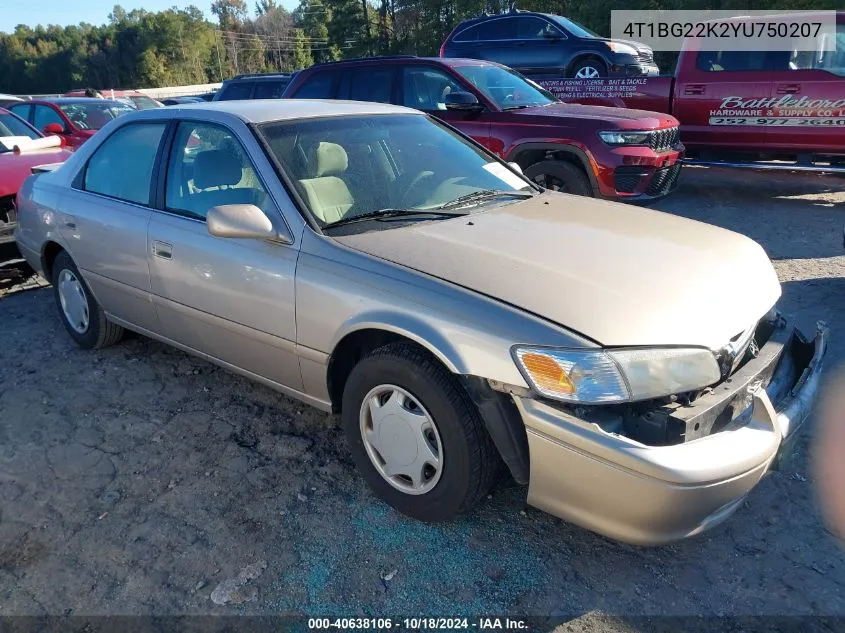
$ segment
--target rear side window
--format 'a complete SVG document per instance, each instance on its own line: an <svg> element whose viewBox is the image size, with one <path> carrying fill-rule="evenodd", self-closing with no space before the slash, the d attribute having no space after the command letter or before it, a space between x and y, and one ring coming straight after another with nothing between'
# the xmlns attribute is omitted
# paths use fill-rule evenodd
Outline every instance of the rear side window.
<svg viewBox="0 0 845 633"><path fill-rule="evenodd" d="M514 22L514 19L504 18L500 18L487 21L470 27L458 33L453 40L457 42L480 41L488 41L510 39L517 39L517 26Z"/></svg>
<svg viewBox="0 0 845 633"><path fill-rule="evenodd" d="M333 98L336 73L326 72L319 72L306 77L304 81L293 96L294 98L329 99Z"/></svg>
<svg viewBox="0 0 845 633"><path fill-rule="evenodd" d="M254 82L237 82L228 85L224 88L218 100L244 100L250 98L254 86Z"/></svg>
<svg viewBox="0 0 845 633"><path fill-rule="evenodd" d="M83 188L87 191L142 205L149 205L152 173L156 155L167 123L139 123L125 126L116 131L98 148L90 159L85 172Z"/></svg>
<svg viewBox="0 0 845 633"><path fill-rule="evenodd" d="M281 97L288 83L288 81L277 80L279 81L262 81L256 83L255 92L253 96L254 99L277 99Z"/></svg>
<svg viewBox="0 0 845 633"><path fill-rule="evenodd" d="M338 98L369 102L390 103L393 90L393 78L395 74L393 67L382 67L370 66L351 70L344 73L341 83L343 88L338 92Z"/></svg>
<svg viewBox="0 0 845 633"><path fill-rule="evenodd" d="M697 54L696 64L698 70L709 72L737 72L771 70L770 53L766 51L702 51Z"/></svg>

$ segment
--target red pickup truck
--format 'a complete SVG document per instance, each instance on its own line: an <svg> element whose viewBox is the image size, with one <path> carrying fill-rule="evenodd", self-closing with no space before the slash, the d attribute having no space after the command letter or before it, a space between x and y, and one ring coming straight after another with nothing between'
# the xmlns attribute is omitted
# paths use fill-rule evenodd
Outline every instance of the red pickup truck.
<svg viewBox="0 0 845 633"><path fill-rule="evenodd" d="M845 12L837 12L836 51L820 42L818 52L780 51L700 51L696 39L685 40L674 76L579 80L534 78L542 85L564 101L586 104L626 107L670 113L680 121L681 139L687 149L687 157L700 164L727 164L740 167L796 169L845 173Z"/></svg>

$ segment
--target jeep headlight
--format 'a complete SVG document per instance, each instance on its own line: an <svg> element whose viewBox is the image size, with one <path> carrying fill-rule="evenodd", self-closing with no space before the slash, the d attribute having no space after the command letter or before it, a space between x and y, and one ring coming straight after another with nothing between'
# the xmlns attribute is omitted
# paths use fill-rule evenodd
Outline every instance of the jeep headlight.
<svg viewBox="0 0 845 633"><path fill-rule="evenodd" d="M699 348L647 348L578 350L518 346L513 349L514 358L521 372L533 389L541 395L567 402L585 404L602 404L638 401L701 389L719 381L721 376L715 356L710 350Z"/></svg>
<svg viewBox="0 0 845 633"><path fill-rule="evenodd" d="M615 146L618 145L649 145L650 141L650 132L646 131L599 131L599 136L606 144Z"/></svg>

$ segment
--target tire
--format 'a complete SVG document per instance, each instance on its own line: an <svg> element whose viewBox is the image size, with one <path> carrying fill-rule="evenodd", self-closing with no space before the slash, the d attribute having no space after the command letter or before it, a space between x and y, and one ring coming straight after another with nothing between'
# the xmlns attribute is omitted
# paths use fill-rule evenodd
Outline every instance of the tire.
<svg viewBox="0 0 845 633"><path fill-rule="evenodd" d="M608 73L606 64L599 59L591 58L587 58L576 63L571 70L571 78L582 78L586 79L590 78L607 77Z"/></svg>
<svg viewBox="0 0 845 633"><path fill-rule="evenodd" d="M355 366L348 377L343 393L341 418L353 459L363 477L378 497L403 514L425 522L446 521L471 508L489 492L500 470L501 461L476 407L457 380L432 356L412 344L399 342L389 344L374 351ZM426 491L413 493L397 489L397 477L390 480L380 472L364 438L366 414L364 410L373 393L383 388L397 388L416 400L433 421L440 449L441 465L436 481L432 477L426 485L433 485ZM414 445L396 440L404 424L392 417L390 427L393 444L404 449Z"/></svg>
<svg viewBox="0 0 845 633"><path fill-rule="evenodd" d="M60 317L66 329L78 346L84 349L99 349L116 343L124 336L124 329L120 326L110 322L88 287L68 252L62 251L55 258L52 269L52 281L56 303ZM82 311L63 307L62 296L64 291L66 298L72 296L74 292L82 299ZM72 322L68 314L79 315ZM87 328L83 326L87 319Z"/></svg>
<svg viewBox="0 0 845 633"><path fill-rule="evenodd" d="M585 172L574 164L562 161L546 160L529 166L525 171L525 176L544 188L567 193L589 197L594 197L593 188Z"/></svg>

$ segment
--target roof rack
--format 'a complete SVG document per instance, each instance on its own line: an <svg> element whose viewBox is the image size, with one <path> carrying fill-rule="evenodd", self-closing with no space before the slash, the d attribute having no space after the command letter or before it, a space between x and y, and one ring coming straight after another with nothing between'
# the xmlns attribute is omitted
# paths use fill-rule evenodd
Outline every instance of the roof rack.
<svg viewBox="0 0 845 633"><path fill-rule="evenodd" d="M255 78L260 77L275 76L290 77L292 73L278 72L270 72L266 73L247 73L235 75L232 79Z"/></svg>

